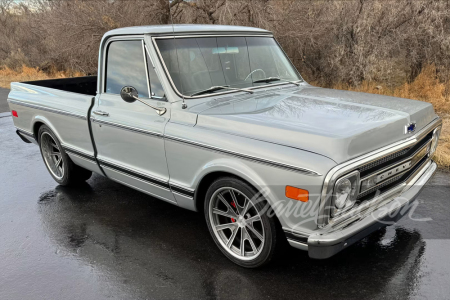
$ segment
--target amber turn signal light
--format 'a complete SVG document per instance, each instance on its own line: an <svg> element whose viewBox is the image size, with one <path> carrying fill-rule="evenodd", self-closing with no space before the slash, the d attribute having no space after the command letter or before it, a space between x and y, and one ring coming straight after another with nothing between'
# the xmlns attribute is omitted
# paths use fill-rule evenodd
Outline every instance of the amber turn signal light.
<svg viewBox="0 0 450 300"><path fill-rule="evenodd" d="M290 186L286 186L285 194L287 198L288 198L304 202L307 202L309 199L309 192L306 190Z"/></svg>

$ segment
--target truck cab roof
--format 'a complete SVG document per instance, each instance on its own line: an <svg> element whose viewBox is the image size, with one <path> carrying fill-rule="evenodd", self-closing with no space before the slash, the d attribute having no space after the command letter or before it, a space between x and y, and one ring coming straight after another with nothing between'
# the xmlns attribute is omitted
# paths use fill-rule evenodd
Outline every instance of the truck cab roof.
<svg viewBox="0 0 450 300"><path fill-rule="evenodd" d="M120 28L106 32L103 38L110 36L123 35L135 35L140 34L163 35L173 35L175 31L175 35L207 34L218 34L249 33L253 35L256 34L264 34L262 35L272 34L272 32L259 28L241 26L219 25L203 25L181 24L172 25L157 25L139 26Z"/></svg>

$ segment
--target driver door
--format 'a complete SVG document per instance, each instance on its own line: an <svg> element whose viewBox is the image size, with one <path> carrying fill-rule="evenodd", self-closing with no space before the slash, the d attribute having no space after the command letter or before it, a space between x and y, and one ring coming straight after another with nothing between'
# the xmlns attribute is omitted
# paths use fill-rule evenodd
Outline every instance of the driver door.
<svg viewBox="0 0 450 300"><path fill-rule="evenodd" d="M170 118L170 107L165 100L163 91L147 53L144 42L142 38L124 38L120 40L114 39L106 46L104 64L106 68L104 75L103 89L99 94L91 116L93 134L97 149L97 158L105 174L111 179L167 201L176 202L170 190L168 169L165 154L163 135L165 126ZM166 108L167 112L161 116L157 114L155 110L138 101L127 103L120 96L120 90L125 86L131 86L137 89L140 98L151 105Z"/></svg>

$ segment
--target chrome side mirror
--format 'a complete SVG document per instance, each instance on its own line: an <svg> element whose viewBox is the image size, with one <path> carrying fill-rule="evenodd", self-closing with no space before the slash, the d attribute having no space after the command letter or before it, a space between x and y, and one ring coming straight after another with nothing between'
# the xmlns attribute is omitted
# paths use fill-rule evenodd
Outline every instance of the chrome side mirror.
<svg viewBox="0 0 450 300"><path fill-rule="evenodd" d="M138 98L138 94L137 90L133 87L129 86L124 86L121 90L120 95L123 100L128 103L132 103L136 101L136 100L150 107L156 111L158 115L162 115L166 113L167 109L163 107L156 107Z"/></svg>
<svg viewBox="0 0 450 300"><path fill-rule="evenodd" d="M136 99L138 96L138 92L134 87L130 86L125 86L121 89L120 94L121 98L126 102L128 103L132 103L136 101Z"/></svg>

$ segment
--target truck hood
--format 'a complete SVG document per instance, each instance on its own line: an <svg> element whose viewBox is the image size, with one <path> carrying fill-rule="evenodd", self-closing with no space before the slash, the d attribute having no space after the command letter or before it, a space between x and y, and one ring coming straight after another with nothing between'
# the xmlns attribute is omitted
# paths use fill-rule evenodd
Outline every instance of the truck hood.
<svg viewBox="0 0 450 300"><path fill-rule="evenodd" d="M299 87L288 89L269 90L263 93L256 93L250 96L219 98L206 102L191 108L198 113L197 126L201 127L305 150L326 156L340 163L408 137L405 133L405 126L412 122L416 122L416 132L423 128L437 117L431 104L424 102L406 99L364 93L318 88L305 84Z"/></svg>

